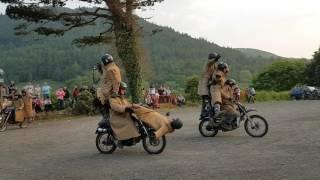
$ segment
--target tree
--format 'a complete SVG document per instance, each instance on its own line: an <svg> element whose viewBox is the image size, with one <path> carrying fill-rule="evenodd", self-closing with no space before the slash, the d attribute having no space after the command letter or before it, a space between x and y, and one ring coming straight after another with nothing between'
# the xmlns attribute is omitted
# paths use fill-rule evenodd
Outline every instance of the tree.
<svg viewBox="0 0 320 180"><path fill-rule="evenodd" d="M9 3L6 10L6 14L12 19L19 20L24 20L15 29L17 35L24 35L32 33L49 36L49 35L62 36L67 32L77 28L83 28L87 26L92 26L98 24L106 25L106 28L101 32L97 32L92 35L84 36L76 39L72 42L78 46L93 45L103 43L111 43L114 39L119 56L121 59L125 69L129 82L129 88L134 102L138 101L140 96L142 79L141 74L140 52L138 46L137 38L139 35L141 29L136 22L137 17L133 14L135 10L155 5L154 4L164 0L80 0L90 4L98 4L101 6L93 9L81 8L74 10L63 8L58 8L66 5L67 0L35 0L31 1L23 0L0 0L2 3Z"/></svg>
<svg viewBox="0 0 320 180"><path fill-rule="evenodd" d="M310 85L319 86L320 86L320 48L314 53L312 61L307 65L306 72L307 77L310 84Z"/></svg>
<svg viewBox="0 0 320 180"><path fill-rule="evenodd" d="M254 83L255 88L262 90L270 90L279 91L288 90L293 87L297 84L300 83L304 83L306 79L305 76L305 72L306 66L304 61L301 61L287 60L285 61L279 61L272 64L264 71L262 73L258 74L257 78L253 80L253 85Z"/></svg>
<svg viewBox="0 0 320 180"><path fill-rule="evenodd" d="M188 77L186 83L185 93L187 94L187 100L193 102L193 103L198 102L200 101L200 97L197 93L197 89L198 85L199 77L195 76L190 76L192 77Z"/></svg>

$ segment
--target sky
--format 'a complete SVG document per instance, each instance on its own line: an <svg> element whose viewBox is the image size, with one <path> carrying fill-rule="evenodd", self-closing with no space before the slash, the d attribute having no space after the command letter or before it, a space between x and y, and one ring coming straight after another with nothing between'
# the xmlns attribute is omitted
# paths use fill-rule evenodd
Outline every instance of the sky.
<svg viewBox="0 0 320 180"><path fill-rule="evenodd" d="M168 26L180 32L186 33L194 37L202 37L221 46L236 48L253 48L271 52L284 57L311 58L313 54L320 46L320 0L164 0L163 2L145 11L138 11L137 14L146 18L152 17L148 21L155 23L159 25ZM3 12L4 6L0 6L0 12Z"/></svg>

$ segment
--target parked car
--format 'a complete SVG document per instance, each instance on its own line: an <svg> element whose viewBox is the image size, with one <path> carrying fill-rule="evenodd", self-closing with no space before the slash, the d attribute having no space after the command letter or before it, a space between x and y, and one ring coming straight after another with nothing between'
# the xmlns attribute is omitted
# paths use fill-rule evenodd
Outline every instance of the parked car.
<svg viewBox="0 0 320 180"><path fill-rule="evenodd" d="M312 86L295 86L295 87L291 89L291 93L290 94L292 99L300 100L301 99L309 100L316 99L320 99L320 89Z"/></svg>
<svg viewBox="0 0 320 180"><path fill-rule="evenodd" d="M297 86L293 88L292 87L290 94L291 98L294 99L299 100L304 98L304 90L302 86Z"/></svg>

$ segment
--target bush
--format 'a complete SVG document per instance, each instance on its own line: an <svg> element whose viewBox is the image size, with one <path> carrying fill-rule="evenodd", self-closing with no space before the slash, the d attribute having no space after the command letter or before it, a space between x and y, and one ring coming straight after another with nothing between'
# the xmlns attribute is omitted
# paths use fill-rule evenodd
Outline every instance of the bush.
<svg viewBox="0 0 320 180"><path fill-rule="evenodd" d="M78 97L78 100L75 105L74 111L79 114L84 114L91 115L95 114L95 107L93 105L95 97L96 96L87 90L85 90L81 92Z"/></svg>
<svg viewBox="0 0 320 180"><path fill-rule="evenodd" d="M290 99L290 96L288 91L281 92L269 91L258 91L256 94L256 98L255 96L256 101L271 101L288 100Z"/></svg>
<svg viewBox="0 0 320 180"><path fill-rule="evenodd" d="M196 76L192 76L188 78L186 84L186 90L185 88L186 98L187 102L192 103L199 103L201 99L199 95L197 94L198 88L198 84L199 78Z"/></svg>
<svg viewBox="0 0 320 180"><path fill-rule="evenodd" d="M279 61L275 62L268 67L265 71L259 74L258 75L253 81L254 87L258 90L267 90L280 92L281 91L288 90L295 86L296 84L305 82L305 70L306 68L305 61L299 60L301 61L287 60L285 61Z"/></svg>

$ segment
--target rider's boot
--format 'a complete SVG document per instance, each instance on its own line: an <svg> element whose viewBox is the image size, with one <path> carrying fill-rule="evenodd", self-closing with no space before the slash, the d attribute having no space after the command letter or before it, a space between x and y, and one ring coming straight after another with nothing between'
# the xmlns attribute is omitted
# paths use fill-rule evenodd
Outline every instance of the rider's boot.
<svg viewBox="0 0 320 180"><path fill-rule="evenodd" d="M214 116L215 121L221 121L221 113L222 113L220 104L218 103L217 103L213 106Z"/></svg>

